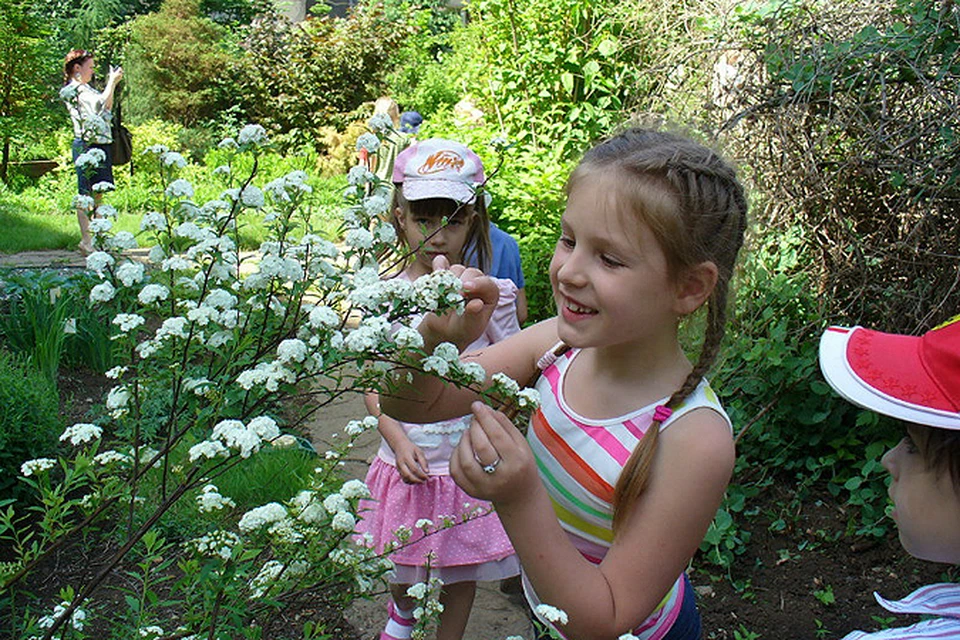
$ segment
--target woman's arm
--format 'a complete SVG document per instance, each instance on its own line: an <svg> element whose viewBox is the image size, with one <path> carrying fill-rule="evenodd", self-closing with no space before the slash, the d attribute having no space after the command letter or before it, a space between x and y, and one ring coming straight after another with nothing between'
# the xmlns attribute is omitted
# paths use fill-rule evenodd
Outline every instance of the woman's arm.
<svg viewBox="0 0 960 640"><path fill-rule="evenodd" d="M660 437L648 487L637 501L603 561L597 566L584 559L561 528L548 495L539 477L533 454L523 437L504 416L481 405L474 405L476 419L451 460L451 473L458 484L473 496L493 501L500 519L541 602L563 609L570 619L563 633L579 640L614 639L638 626L656 607L692 558L717 510L732 472L735 451L728 425L719 415L708 409L695 410L675 421ZM501 459L493 473L484 473L474 454L485 464Z"/></svg>
<svg viewBox="0 0 960 640"><path fill-rule="evenodd" d="M121 67L111 69L106 85L102 94L103 106L105 110L112 110L114 99L114 95L116 87L123 76L123 71Z"/></svg>

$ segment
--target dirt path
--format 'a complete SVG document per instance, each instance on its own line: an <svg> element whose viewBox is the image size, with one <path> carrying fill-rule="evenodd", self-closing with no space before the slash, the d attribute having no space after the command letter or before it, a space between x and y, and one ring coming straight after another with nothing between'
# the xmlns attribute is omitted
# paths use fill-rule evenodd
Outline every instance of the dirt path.
<svg viewBox="0 0 960 640"><path fill-rule="evenodd" d="M500 592L498 583L480 583L464 640L503 640L510 635L518 635L528 639L532 637L532 628L519 596L508 596ZM340 433L349 420L366 415L360 395L346 397L325 407L310 428L311 437L319 452L327 449L332 435ZM358 630L364 640L376 639L384 624L386 608L386 595L381 595L370 601L358 601L351 606L346 613L348 621ZM369 461L375 454L379 445L379 437L375 430L362 435L351 455L346 461L345 469L348 476L361 479L365 476Z"/></svg>

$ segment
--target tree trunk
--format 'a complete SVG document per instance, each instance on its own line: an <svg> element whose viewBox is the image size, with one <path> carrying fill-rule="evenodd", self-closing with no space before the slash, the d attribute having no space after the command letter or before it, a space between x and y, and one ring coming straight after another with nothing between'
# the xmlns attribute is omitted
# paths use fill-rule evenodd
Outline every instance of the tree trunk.
<svg viewBox="0 0 960 640"><path fill-rule="evenodd" d="M5 184L9 184L8 175L8 168L10 148L10 138L5 138L3 142L2 153L2 158L0 158L0 179Z"/></svg>

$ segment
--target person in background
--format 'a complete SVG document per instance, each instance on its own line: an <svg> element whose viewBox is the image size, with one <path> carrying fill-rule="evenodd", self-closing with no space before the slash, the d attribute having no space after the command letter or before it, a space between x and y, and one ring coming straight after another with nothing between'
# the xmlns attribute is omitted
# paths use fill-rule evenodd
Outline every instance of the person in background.
<svg viewBox="0 0 960 640"><path fill-rule="evenodd" d="M414 533L411 541L388 556L395 566L389 581L391 597L386 625L379 640L404 640L412 636L415 601L406 593L410 586L433 576L444 581L439 601L443 606L436 640L460 640L466 628L478 580L495 581L519 574L519 564L508 539L489 503L471 498L455 484L449 473L449 458L464 431L470 426L470 415L426 424L400 422L381 410L377 393L366 396L367 411L377 418L382 443L366 477L372 499L361 501L358 533L370 535L368 543L380 553L396 539L395 532L402 527ZM412 281L431 272L433 259L439 255L460 263L467 253L476 252L479 263L489 263L488 221L482 191L484 181L483 166L476 154L457 142L435 138L416 143L398 154L394 168L393 223L408 259L398 279ZM473 346L481 348L519 332L515 304L516 288L510 280L495 280L499 296L496 310ZM440 528L444 519L471 512L483 514L444 530Z"/></svg>
<svg viewBox="0 0 960 640"><path fill-rule="evenodd" d="M391 98L387 96L381 96L374 104L374 115L385 114L391 119L393 131L383 138L381 145L377 153L369 158L369 169L385 183L389 183L392 178L394 163L398 153L404 149L409 143L408 137L400 132L400 116L398 104Z"/></svg>
<svg viewBox="0 0 960 640"><path fill-rule="evenodd" d="M518 289L516 302L518 321L521 325L526 321L528 314L527 298L525 292L525 282L522 268L521 257L518 243L510 234L502 230L491 221L489 232L491 247L491 265L487 273L494 277L511 279Z"/></svg>
<svg viewBox="0 0 960 640"><path fill-rule="evenodd" d="M907 553L922 560L955 565L960 564L960 316L918 337L880 332L860 327L829 327L820 339L819 362L826 381L842 397L856 405L901 420L906 433L900 443L884 455L881 462L891 476L889 494L894 506L892 516L898 527L900 542ZM928 617L922 621L905 627L891 628L871 633L855 630L842 640L907 640L960 638L960 584L940 583L920 587L901 600L888 600L874 592L874 597L883 608L895 614L914 614Z"/></svg>
<svg viewBox="0 0 960 640"><path fill-rule="evenodd" d="M412 136L418 135L419 129L423 121L421 114L416 111L405 111L400 116L400 131L405 134Z"/></svg>
<svg viewBox="0 0 960 640"><path fill-rule="evenodd" d="M74 135L72 146L72 156L75 163L79 157L92 149L97 149L104 153L104 159L94 167L84 164L76 166L79 194L94 197L94 207L99 206L102 193L94 189L95 184L106 183L113 184L111 144L112 138L110 123L115 89L124 75L121 67L111 69L103 92L98 92L89 85L95 74L95 62L93 54L88 51L76 49L66 55L63 66L64 84L61 95L65 102L73 125ZM80 251L87 254L93 251L92 239L89 229L89 208L82 204L77 207L77 215L81 234Z"/></svg>

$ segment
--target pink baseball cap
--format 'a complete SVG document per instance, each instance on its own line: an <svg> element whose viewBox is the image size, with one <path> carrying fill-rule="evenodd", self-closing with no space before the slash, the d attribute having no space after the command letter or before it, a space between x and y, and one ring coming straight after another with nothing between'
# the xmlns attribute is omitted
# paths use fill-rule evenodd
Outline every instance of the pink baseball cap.
<svg viewBox="0 0 960 640"><path fill-rule="evenodd" d="M475 200L477 191L484 181L483 165L479 157L465 146L459 143L439 138L433 138L416 142L399 153L395 160L393 171L393 183L402 183L402 193L406 199L412 201L430 198L445 198L468 204Z"/></svg>
<svg viewBox="0 0 960 640"><path fill-rule="evenodd" d="M919 425L960 430L960 316L918 337L878 332L860 327L829 327L821 337L819 355L821 369L827 382L844 398L862 407Z"/></svg>

